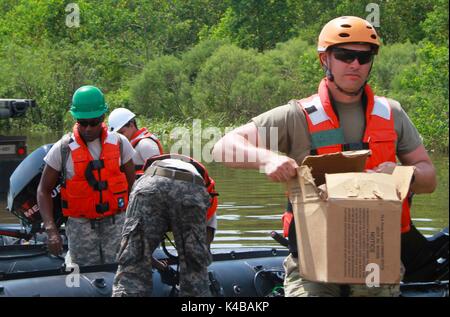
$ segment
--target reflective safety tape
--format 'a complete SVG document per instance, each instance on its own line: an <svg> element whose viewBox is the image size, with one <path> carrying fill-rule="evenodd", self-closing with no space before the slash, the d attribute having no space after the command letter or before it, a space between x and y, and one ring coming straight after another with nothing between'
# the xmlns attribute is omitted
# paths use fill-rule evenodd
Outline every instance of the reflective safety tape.
<svg viewBox="0 0 450 317"><path fill-rule="evenodd" d="M390 106L386 98L382 97L379 97L375 96L374 99L374 107L372 113L372 115L374 115L378 116L387 120L390 120L391 115L391 111Z"/></svg>
<svg viewBox="0 0 450 317"><path fill-rule="evenodd" d="M319 96L315 96L311 101L306 102L302 102L301 105L305 111L309 114L309 117L314 126L328 120L330 120L329 116L326 113ZM317 109L314 111L309 113L307 109L307 108L311 108L309 107L314 107Z"/></svg>

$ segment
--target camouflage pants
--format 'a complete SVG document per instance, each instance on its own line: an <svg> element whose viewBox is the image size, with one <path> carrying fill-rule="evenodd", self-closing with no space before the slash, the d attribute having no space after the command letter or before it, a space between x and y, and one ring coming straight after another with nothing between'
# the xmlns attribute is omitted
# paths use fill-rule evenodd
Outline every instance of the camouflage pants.
<svg viewBox="0 0 450 317"><path fill-rule="evenodd" d="M286 297L338 297L342 296L341 285L329 283L321 283L309 281L301 277L298 266L298 260L291 255L289 255L284 261L283 265L285 270L285 274L284 289ZM360 285L348 285L348 296L355 297L398 297L400 294L399 285L380 285L380 287L368 287L364 284Z"/></svg>
<svg viewBox="0 0 450 317"><path fill-rule="evenodd" d="M206 241L206 211L209 206L209 196L204 186L159 176L144 175L137 181L130 196L118 259L119 266L115 276L113 287L113 296L150 296L152 291L152 273L151 258L153 252L169 229L173 232L180 265L180 296L210 296L207 267L211 262L211 258Z"/></svg>
<svg viewBox="0 0 450 317"><path fill-rule="evenodd" d="M66 264L75 263L80 266L105 264L110 263L115 263L120 244L121 233L125 217L125 213L121 213L111 217L107 217L101 220L96 220L94 228L92 226L91 220L84 218L77 218L69 217L66 223L66 233L68 240L68 247L69 251L66 256L65 260Z"/></svg>

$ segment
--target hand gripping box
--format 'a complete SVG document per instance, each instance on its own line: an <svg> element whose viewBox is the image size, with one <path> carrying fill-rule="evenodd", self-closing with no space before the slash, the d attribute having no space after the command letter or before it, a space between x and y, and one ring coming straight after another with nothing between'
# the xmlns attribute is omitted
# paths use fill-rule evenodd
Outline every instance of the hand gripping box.
<svg viewBox="0 0 450 317"><path fill-rule="evenodd" d="M371 151L355 151L307 157L297 171L297 178L289 183L289 194L293 207L297 238L300 274L308 280L320 282L355 284L365 284L367 279L380 284L398 284L400 280L400 246L402 201L407 195L414 168L412 167L397 166L392 174L368 173L363 172L366 160Z"/></svg>

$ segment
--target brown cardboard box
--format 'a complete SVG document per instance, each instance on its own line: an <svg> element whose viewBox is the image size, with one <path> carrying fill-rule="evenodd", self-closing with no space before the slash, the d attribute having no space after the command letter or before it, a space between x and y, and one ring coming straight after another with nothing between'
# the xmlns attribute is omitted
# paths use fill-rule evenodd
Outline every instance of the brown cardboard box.
<svg viewBox="0 0 450 317"><path fill-rule="evenodd" d="M297 179L289 184L290 199L293 206L299 255L299 266L302 277L312 281L353 284L366 284L366 277L382 284L395 284L400 282L400 232L402 205L402 200L406 197L414 168L400 166L396 167L392 175L376 173L363 173L368 150L307 157L297 171ZM320 186L316 185L315 178L324 180L324 184ZM372 263L378 265L375 270Z"/></svg>

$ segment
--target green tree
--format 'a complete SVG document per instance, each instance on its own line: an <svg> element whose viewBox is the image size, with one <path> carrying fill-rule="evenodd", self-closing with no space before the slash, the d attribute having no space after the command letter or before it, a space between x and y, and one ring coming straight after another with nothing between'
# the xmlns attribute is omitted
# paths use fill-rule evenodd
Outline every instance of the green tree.
<svg viewBox="0 0 450 317"><path fill-rule="evenodd" d="M434 7L432 11L428 13L426 19L420 24L425 34L427 39L435 44L448 46L449 42L449 0L436 0L434 3Z"/></svg>
<svg viewBox="0 0 450 317"><path fill-rule="evenodd" d="M397 42L404 42L408 40L414 43L416 43L423 39L425 35L421 27L421 22L425 20L428 12L432 11L434 0L407 0L395 1L383 0L379 2L380 8L380 34L383 39L384 43L389 44Z"/></svg>
<svg viewBox="0 0 450 317"><path fill-rule="evenodd" d="M275 47L276 43L287 40L294 35L292 27L295 16L294 8L291 1L263 0L251 0L245 1L233 0L229 0L229 7L218 25L212 32L214 37L228 38L241 47L246 48L256 48L259 52Z"/></svg>
<svg viewBox="0 0 450 317"><path fill-rule="evenodd" d="M216 51L204 64L198 76L192 91L193 101L194 105L198 108L198 113L222 113L226 115L230 118L237 118L246 111L248 105L243 105L238 95L233 94L233 88L238 86L234 82L251 82L256 76L259 70L259 66L256 57L256 52L252 50L245 50L232 45L224 45Z"/></svg>
<svg viewBox="0 0 450 317"><path fill-rule="evenodd" d="M181 60L173 56L163 56L150 61L139 75L134 79L130 85L130 107L138 113L147 117L154 117L167 118L172 117L179 118L183 118L189 115L191 103L188 88L189 85L187 76L183 70L183 66Z"/></svg>
<svg viewBox="0 0 450 317"><path fill-rule="evenodd" d="M437 46L429 42L423 42L417 52L417 62L408 66L397 76L393 79L392 90L392 95L397 96L424 138L425 144L431 149L439 149L448 151L448 118L449 96L448 76L449 58L448 48L443 46Z"/></svg>
<svg viewBox="0 0 450 317"><path fill-rule="evenodd" d="M392 85L395 78L399 74L407 67L416 63L417 59L416 54L417 44L408 43L398 43L390 45L384 45L380 48L379 53L375 58L370 77L370 83L376 91L378 95L386 95L393 89Z"/></svg>
<svg viewBox="0 0 450 317"><path fill-rule="evenodd" d="M185 52L181 57L185 71L189 78L190 83L194 84L200 70L203 65L210 56L219 48L227 42L223 40L211 40L207 39L202 41L191 49Z"/></svg>

